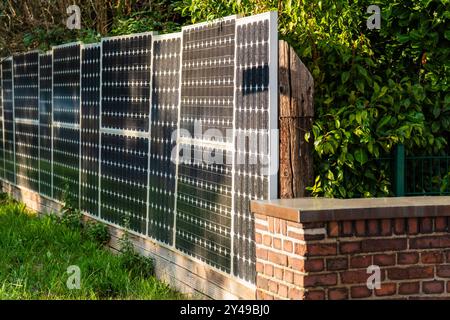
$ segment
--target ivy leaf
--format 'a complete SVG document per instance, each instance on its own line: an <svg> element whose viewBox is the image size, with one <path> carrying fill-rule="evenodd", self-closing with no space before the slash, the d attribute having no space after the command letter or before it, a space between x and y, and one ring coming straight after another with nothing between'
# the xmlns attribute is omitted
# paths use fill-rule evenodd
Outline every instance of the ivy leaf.
<svg viewBox="0 0 450 320"><path fill-rule="evenodd" d="M360 148L354 152L354 158L362 165L363 165L368 161L368 157L366 151L364 149Z"/></svg>

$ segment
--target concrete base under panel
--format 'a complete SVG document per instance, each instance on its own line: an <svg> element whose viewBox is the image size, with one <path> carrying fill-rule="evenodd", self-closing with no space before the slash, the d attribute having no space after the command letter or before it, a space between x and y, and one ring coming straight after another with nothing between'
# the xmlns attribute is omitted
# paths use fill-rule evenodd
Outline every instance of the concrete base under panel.
<svg viewBox="0 0 450 320"><path fill-rule="evenodd" d="M233 277L208 266L204 263L181 253L169 246L162 245L153 241L148 238L130 234L129 237L134 244L136 249L144 255L151 257L154 261L156 274L157 278L165 282L175 289L186 294L189 298L196 299L215 299L222 300L245 299L255 299L256 295L256 287L241 281ZM16 186L4 181L0 181L3 192L7 192L16 199L26 204L26 206L32 210L42 213L59 212L62 205L35 192ZM123 234L123 230L114 226L108 225L111 237L109 245L112 249L116 251L120 249L120 245L119 241ZM88 217L86 215L86 219L93 219Z"/></svg>

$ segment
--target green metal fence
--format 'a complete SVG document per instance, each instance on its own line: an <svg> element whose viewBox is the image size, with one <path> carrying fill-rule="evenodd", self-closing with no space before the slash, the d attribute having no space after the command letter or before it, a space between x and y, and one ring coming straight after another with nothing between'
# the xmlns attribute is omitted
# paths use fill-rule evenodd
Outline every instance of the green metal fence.
<svg viewBox="0 0 450 320"><path fill-rule="evenodd" d="M396 196L431 195L450 195L450 155L440 156L413 156L405 154L405 150L403 145L398 145L394 151L393 164L394 186L394 192Z"/></svg>

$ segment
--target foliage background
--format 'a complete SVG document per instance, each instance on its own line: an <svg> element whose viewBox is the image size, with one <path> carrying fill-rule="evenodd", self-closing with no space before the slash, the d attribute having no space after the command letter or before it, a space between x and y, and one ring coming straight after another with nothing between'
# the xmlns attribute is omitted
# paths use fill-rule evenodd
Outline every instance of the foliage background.
<svg viewBox="0 0 450 320"><path fill-rule="evenodd" d="M378 159L390 155L395 144L404 143L408 154L449 154L450 126L449 61L450 42L449 17L450 0L297 0L242 0L232 1L218 0L140 1L136 0L42 1L28 0L22 1L0 0L0 54L4 56L14 52L37 48L45 50L54 45L75 40L90 42L98 41L101 36L124 34L153 30L164 32L174 32L183 25L218 18L232 14L250 15L271 10L279 10L279 35L293 46L314 77L316 118L312 132L307 135L314 140L316 180L310 191L313 195L336 197L380 196L392 194L391 175L388 163ZM80 5L82 12L82 31L72 31L65 28L66 8L73 3ZM370 15L365 9L372 4L380 6L382 13L381 30L368 30L365 21Z"/></svg>

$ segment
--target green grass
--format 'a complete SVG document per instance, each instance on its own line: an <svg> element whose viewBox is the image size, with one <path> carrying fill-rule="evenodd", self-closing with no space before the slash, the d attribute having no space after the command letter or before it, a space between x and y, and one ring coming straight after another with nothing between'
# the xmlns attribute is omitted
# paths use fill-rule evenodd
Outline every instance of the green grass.
<svg viewBox="0 0 450 320"><path fill-rule="evenodd" d="M28 211L23 204L17 203L4 194L0 194L0 299L183 299L182 295L174 291L151 275L133 269L132 257L128 254L115 254L88 238L81 231L63 224L56 216L42 215L38 216ZM66 283L68 279L67 268L72 265L77 265L81 271L81 288L72 290L68 289Z"/></svg>

